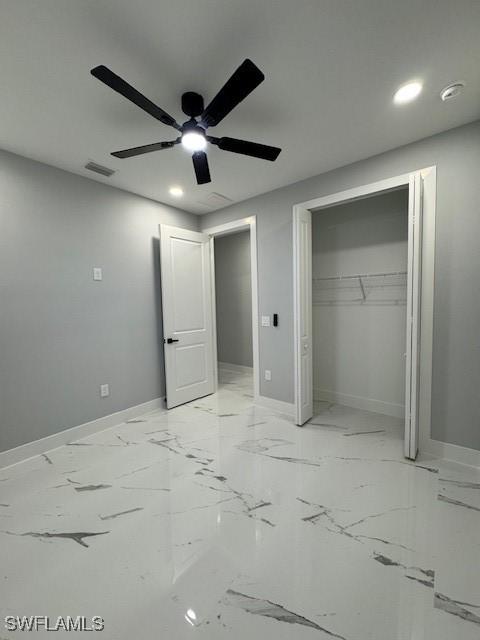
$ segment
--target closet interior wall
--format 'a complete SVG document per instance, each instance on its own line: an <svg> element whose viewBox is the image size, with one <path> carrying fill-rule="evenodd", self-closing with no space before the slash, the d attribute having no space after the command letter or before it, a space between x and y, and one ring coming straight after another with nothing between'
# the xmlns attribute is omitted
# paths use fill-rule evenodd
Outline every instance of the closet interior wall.
<svg viewBox="0 0 480 640"><path fill-rule="evenodd" d="M406 298L406 282L408 235L408 189L402 189L317 211L312 214L313 338L313 373L314 401L328 401L403 418L405 402Z"/></svg>

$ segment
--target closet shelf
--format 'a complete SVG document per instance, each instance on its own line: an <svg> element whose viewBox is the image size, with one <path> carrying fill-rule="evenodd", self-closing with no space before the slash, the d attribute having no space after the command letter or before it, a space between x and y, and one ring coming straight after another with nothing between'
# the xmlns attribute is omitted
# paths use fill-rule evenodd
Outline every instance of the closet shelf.
<svg viewBox="0 0 480 640"><path fill-rule="evenodd" d="M407 272L403 271L391 272L347 275L328 277L313 277L312 301L314 305L348 305L352 304L365 305L405 305L407 296Z"/></svg>

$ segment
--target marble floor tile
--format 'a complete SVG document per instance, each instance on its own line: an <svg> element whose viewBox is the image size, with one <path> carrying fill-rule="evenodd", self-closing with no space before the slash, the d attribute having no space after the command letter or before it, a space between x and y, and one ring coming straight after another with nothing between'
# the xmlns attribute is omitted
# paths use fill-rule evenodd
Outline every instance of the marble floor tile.
<svg viewBox="0 0 480 640"><path fill-rule="evenodd" d="M100 637L115 640L165 638L239 639L447 640L480 639L480 475L476 470L435 460L406 461L403 457L402 424L395 418L325 403L318 405L314 419L299 429L285 416L253 405L252 375L222 368L218 393L169 411L159 410L0 471L0 624L5 616L46 615L54 622L59 616L102 616L106 626ZM0 639L19 638L19 632L1 629ZM51 637L53 632L37 631L38 638Z"/></svg>

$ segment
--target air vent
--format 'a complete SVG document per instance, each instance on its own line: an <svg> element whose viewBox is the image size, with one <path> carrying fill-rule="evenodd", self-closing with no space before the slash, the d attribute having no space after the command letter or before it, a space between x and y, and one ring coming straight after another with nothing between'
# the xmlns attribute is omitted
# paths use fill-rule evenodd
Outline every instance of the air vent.
<svg viewBox="0 0 480 640"><path fill-rule="evenodd" d="M226 207L234 201L229 198L219 193L212 192L202 200L196 201L200 204L207 207L215 208L219 208Z"/></svg>
<svg viewBox="0 0 480 640"><path fill-rule="evenodd" d="M207 196L206 201L212 206L226 206L232 202L230 198L218 193L212 192Z"/></svg>
<svg viewBox="0 0 480 640"><path fill-rule="evenodd" d="M104 176L108 177L112 176L115 172L116 171L98 164L91 161L89 161L85 166L86 169Z"/></svg>

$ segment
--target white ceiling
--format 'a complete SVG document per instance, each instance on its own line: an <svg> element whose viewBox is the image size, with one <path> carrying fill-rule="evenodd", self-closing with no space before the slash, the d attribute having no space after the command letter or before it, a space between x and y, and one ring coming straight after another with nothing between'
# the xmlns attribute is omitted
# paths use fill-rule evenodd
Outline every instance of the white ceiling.
<svg viewBox="0 0 480 640"><path fill-rule="evenodd" d="M214 191L238 201L480 118L480 0L167 0L0 0L0 147L199 214L212 209L198 203ZM166 127L93 78L88 71L99 63L107 65L181 122L180 95L187 90L199 91L209 101L233 71L248 56L264 71L267 80L216 128L211 135L238 137L284 148L275 164L208 148L212 183L197 187L190 158L181 147L125 160L110 157L109 151L175 138L176 130ZM392 94L399 85L415 78L424 80L424 92L416 102L402 107L393 106ZM455 79L467 82L466 92L450 103L441 103L439 89ZM117 170L110 180L93 174L82 168L89 159ZM181 184L186 194L180 201L169 196L168 188L173 184Z"/></svg>

